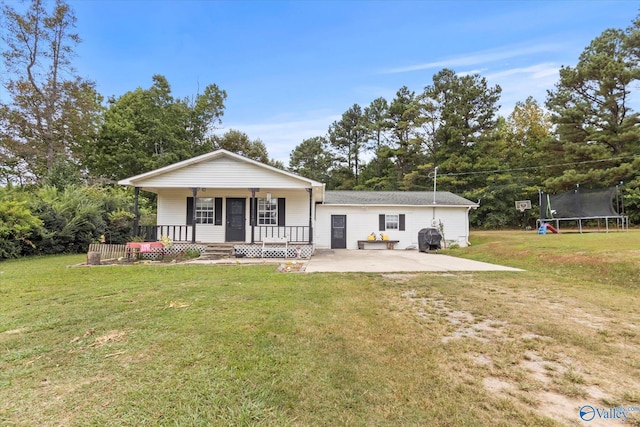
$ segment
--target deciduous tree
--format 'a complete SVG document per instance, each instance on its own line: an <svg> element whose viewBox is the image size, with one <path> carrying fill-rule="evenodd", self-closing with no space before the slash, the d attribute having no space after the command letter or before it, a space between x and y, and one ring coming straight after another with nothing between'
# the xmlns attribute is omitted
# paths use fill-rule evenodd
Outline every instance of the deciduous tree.
<svg viewBox="0 0 640 427"><path fill-rule="evenodd" d="M32 0L24 11L19 11L10 4L3 6L2 11L6 27L2 37L7 48L2 52L6 73L4 85L9 97L7 102L0 101L0 156L3 163L3 175L8 179L23 181L27 179L37 179L53 168L58 158L79 158L79 144L94 138L100 116L102 98L97 94L94 83L76 76L72 64L74 49L81 39L74 31L76 18L70 6L62 0L56 0L50 11L44 0Z"/></svg>
<svg viewBox="0 0 640 427"><path fill-rule="evenodd" d="M238 130L232 129L222 135L213 137L213 149L224 149L260 162L267 164L271 164L265 144L259 139L257 139L252 141L247 134Z"/></svg>
<svg viewBox="0 0 640 427"><path fill-rule="evenodd" d="M109 107L105 113L104 120L96 139L87 142L83 149L86 154L84 163L93 175L113 179L118 179L142 173L211 151L215 147L211 134L223 115L226 93L214 84L207 86L202 94L198 94L194 99L177 99L173 97L170 85L163 75L154 75L152 86L148 89L138 88L123 95L109 100Z"/></svg>
<svg viewBox="0 0 640 427"><path fill-rule="evenodd" d="M331 172L334 160L329 150L329 141L324 137L314 137L306 139L291 152L289 163L289 170L294 173L324 183L329 183L331 179Z"/></svg>

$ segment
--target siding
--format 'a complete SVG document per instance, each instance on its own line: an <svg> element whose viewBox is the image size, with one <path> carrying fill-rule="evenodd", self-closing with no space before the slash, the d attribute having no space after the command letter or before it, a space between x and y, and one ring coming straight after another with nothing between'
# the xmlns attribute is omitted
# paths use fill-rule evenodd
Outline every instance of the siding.
<svg viewBox="0 0 640 427"><path fill-rule="evenodd" d="M221 157L169 172L137 182L135 186L166 188L189 188L193 187L204 188L248 188L252 187L285 188L304 188L309 187L309 183L285 175L234 159L226 157Z"/></svg>
<svg viewBox="0 0 640 427"><path fill-rule="evenodd" d="M388 235L390 240L400 240L395 248L402 249L417 245L418 232L423 228L431 227L433 216L433 207L413 207L391 206L387 207L369 206L358 207L333 205L317 205L317 225L314 231L314 240L318 248L330 248L331 244L331 215L347 215L347 249L357 249L357 240L364 240L373 232L379 236L378 218L379 214L405 214L405 231L393 230L387 230L383 232ZM444 228L444 236L447 242L455 242L461 246L466 246L468 241L468 228L467 207L437 207L435 215L436 221L442 221Z"/></svg>

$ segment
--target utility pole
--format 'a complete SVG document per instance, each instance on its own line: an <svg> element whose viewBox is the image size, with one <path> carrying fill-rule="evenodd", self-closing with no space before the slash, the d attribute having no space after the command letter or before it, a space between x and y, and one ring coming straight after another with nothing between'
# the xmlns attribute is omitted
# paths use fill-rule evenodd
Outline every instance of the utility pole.
<svg viewBox="0 0 640 427"><path fill-rule="evenodd" d="M434 178L433 197L433 203L435 206L436 202L436 195L437 177L437 173L438 167L436 166L434 170Z"/></svg>

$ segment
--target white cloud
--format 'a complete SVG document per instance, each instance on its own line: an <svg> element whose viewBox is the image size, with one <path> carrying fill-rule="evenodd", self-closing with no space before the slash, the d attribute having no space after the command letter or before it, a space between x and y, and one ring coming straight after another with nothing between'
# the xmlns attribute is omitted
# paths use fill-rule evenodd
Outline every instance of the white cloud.
<svg viewBox="0 0 640 427"><path fill-rule="evenodd" d="M545 43L529 46L511 46L474 53L427 63L389 69L383 71L384 74L401 73L431 69L437 68L458 67L464 67L494 62L513 58L523 56L561 51L564 47L563 45L554 43Z"/></svg>
<svg viewBox="0 0 640 427"><path fill-rule="evenodd" d="M543 79L550 77L557 79L560 66L552 63L544 63L532 65L527 67L523 67L507 69L484 75L488 79L499 79L519 75L527 75L536 80Z"/></svg>
<svg viewBox="0 0 640 427"><path fill-rule="evenodd" d="M501 106L500 113L505 116L511 113L512 109L518 101L524 102L530 96L537 100L543 107L547 94L547 90L553 89L559 78L559 65L547 62L546 63L534 64L529 66L506 69L486 74L487 81L492 85L497 84L501 86L502 90L501 98L500 102Z"/></svg>
<svg viewBox="0 0 640 427"><path fill-rule="evenodd" d="M468 76L469 75L482 74L487 69L475 69L473 70L464 71L460 72L456 72L456 76L457 75L460 77Z"/></svg>
<svg viewBox="0 0 640 427"><path fill-rule="evenodd" d="M222 134L230 129L236 129L247 134L253 140L259 138L265 145L271 158L281 161L288 166L290 152L305 139L325 135L330 125L335 121L340 119L340 114L334 114L325 110L307 112L303 114L281 114L260 122L248 123L227 123L223 129L219 129L216 133Z"/></svg>

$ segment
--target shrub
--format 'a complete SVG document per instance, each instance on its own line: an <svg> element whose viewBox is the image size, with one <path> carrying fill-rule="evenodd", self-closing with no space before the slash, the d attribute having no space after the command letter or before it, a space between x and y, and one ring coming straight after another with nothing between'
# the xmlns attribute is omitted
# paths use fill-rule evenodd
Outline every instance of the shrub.
<svg viewBox="0 0 640 427"><path fill-rule="evenodd" d="M184 250L184 257L188 259L196 258L200 257L201 254L199 250L195 248L188 248Z"/></svg>
<svg viewBox="0 0 640 427"><path fill-rule="evenodd" d="M106 225L102 217L102 207L100 202L91 198L87 187L70 186L61 191L54 187L44 186L36 192L36 198L33 204L33 211L43 220L43 227L38 234L33 236L34 250L30 251L25 247L25 254L32 253L40 254L73 253L85 252L91 242L98 240L100 235L104 233Z"/></svg>
<svg viewBox="0 0 640 427"><path fill-rule="evenodd" d="M42 221L31 213L27 206L26 202L21 202L13 200L4 200L0 199L0 259L14 258L21 255L21 245L33 245L28 238L33 232L41 227Z"/></svg>
<svg viewBox="0 0 640 427"><path fill-rule="evenodd" d="M107 214L107 221L106 229L104 234L106 243L121 244L125 243L131 239L131 235L133 223L134 214L130 212L120 209Z"/></svg>

